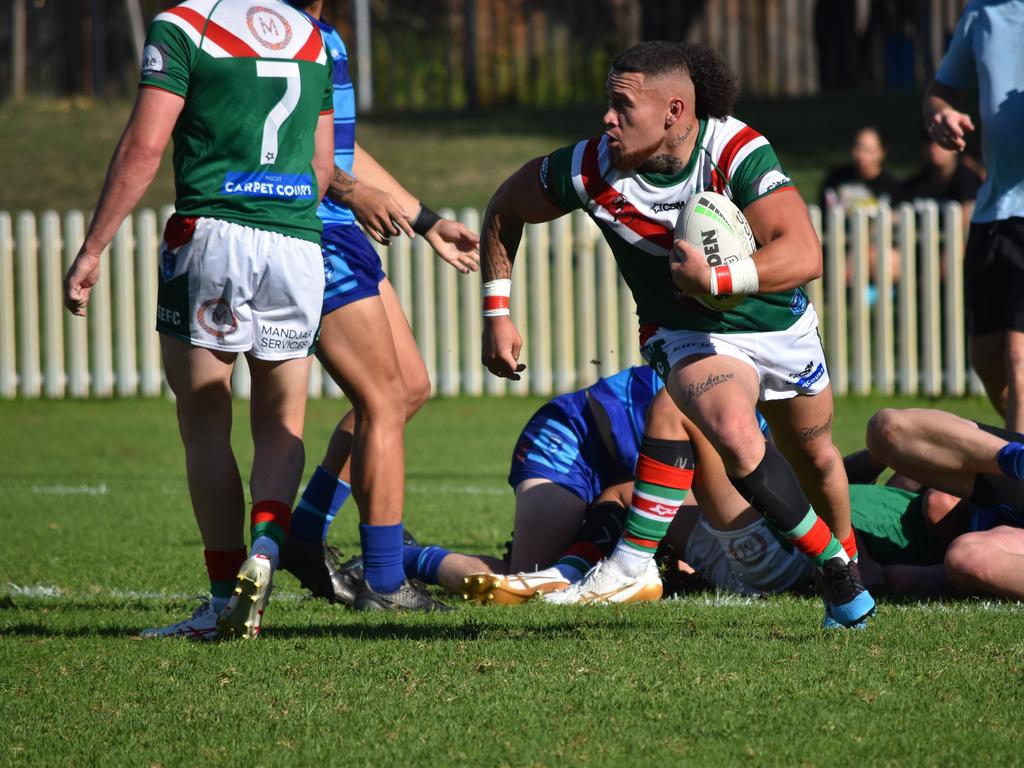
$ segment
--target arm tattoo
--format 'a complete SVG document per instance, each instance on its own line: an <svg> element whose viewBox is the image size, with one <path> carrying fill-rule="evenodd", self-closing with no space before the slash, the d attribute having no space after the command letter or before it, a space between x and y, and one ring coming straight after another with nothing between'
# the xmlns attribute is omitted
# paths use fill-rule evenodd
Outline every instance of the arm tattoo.
<svg viewBox="0 0 1024 768"><path fill-rule="evenodd" d="M523 229L522 222L517 225L512 222L503 221L501 214L495 211L493 206L489 206L485 214L480 238L481 264L481 278L484 282L511 277L513 263L521 238Z"/></svg>
<svg viewBox="0 0 1024 768"><path fill-rule="evenodd" d="M358 180L350 175L340 168L335 165L327 196L336 202L345 203L347 198L351 193L358 182Z"/></svg>
<svg viewBox="0 0 1024 768"><path fill-rule="evenodd" d="M709 375L705 381L697 383L692 383L687 386L683 401L688 404L699 398L717 386L727 381L734 379L735 375L730 372L725 374L715 374Z"/></svg>
<svg viewBox="0 0 1024 768"><path fill-rule="evenodd" d="M824 424L819 426L814 426L798 430L797 435L800 441L805 443L822 436L830 431L833 419L831 415Z"/></svg>

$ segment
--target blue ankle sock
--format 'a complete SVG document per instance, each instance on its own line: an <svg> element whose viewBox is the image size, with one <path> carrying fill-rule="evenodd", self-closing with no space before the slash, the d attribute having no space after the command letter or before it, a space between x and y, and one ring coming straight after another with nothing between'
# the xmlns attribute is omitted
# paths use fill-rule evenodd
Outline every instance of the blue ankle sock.
<svg viewBox="0 0 1024 768"><path fill-rule="evenodd" d="M997 460L1001 470L1006 476L1018 479L1024 479L1024 443L1016 442L1010 442L1000 450L997 455Z"/></svg>
<svg viewBox="0 0 1024 768"><path fill-rule="evenodd" d="M370 588L379 593L389 593L397 591L401 586L405 576L403 568L403 546L402 537L403 525L400 523L388 526L376 526L360 524L359 529L365 578Z"/></svg>
<svg viewBox="0 0 1024 768"><path fill-rule="evenodd" d="M584 572L574 565L561 560L553 566L557 571L571 583L575 583L581 580L584 576Z"/></svg>
<svg viewBox="0 0 1024 768"><path fill-rule="evenodd" d="M451 553L443 548L435 546L422 547L405 545L403 552L403 566L406 577L418 580L426 584L437 585L437 573L442 561Z"/></svg>
<svg viewBox="0 0 1024 768"><path fill-rule="evenodd" d="M317 467L292 515L291 522L291 534L300 541L313 542L325 540L330 525L339 510L351 493L351 485L333 476L321 467Z"/></svg>

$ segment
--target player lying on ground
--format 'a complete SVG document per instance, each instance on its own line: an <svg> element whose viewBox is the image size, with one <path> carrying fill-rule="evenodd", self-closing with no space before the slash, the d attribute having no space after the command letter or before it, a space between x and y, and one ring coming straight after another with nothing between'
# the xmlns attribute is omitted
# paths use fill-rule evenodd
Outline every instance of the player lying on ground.
<svg viewBox="0 0 1024 768"><path fill-rule="evenodd" d="M752 506L822 568L827 622L858 626L875 606L851 561L857 551L850 523L847 479L831 437L832 396L814 310L800 286L821 274L821 249L803 202L765 137L731 116L737 80L716 52L699 45L648 41L617 56L608 74L605 134L531 161L504 182L490 201L480 237L485 319L481 358L492 374L517 380L525 367L517 361L523 342L507 310L512 266L525 223L549 221L584 208L599 226L636 301L644 356L663 376L674 402L712 442L733 483ZM692 455L689 446L648 433L641 447L631 511L623 538L610 557L590 574L594 594L618 589L650 568L655 550L690 486ZM707 190L725 193L742 210L760 247L742 270L721 277L747 300L729 311L711 310L694 297L712 293L711 270L700 249L673 237L678 212L693 194ZM782 451L761 439L755 408L761 407ZM833 530L815 512L825 514Z"/></svg>
<svg viewBox="0 0 1024 768"><path fill-rule="evenodd" d="M333 64L335 120L334 167L330 186L318 212L324 223L323 256L325 287L317 355L330 375L344 391L354 407L343 416L293 515L291 531L282 548L282 567L296 575L302 584L322 594L356 589L343 600L362 609L380 610L398 607L428 610L439 607L428 595L403 579L402 567L404 484L404 426L430 395L430 382L410 327L377 254L358 224L378 242L387 246L393 236L421 234L440 257L464 273L477 268L477 236L460 223L440 217L429 210L355 141L355 98L347 64L346 47L335 29L321 20L322 1L291 3L304 8L322 33ZM359 530L366 576L358 586L338 577L332 552L323 544L331 519L350 492L355 497L360 517Z"/></svg>
<svg viewBox="0 0 1024 768"><path fill-rule="evenodd" d="M928 488L925 514L930 524L925 546L916 548L926 554L910 565L926 566L922 568L885 569L886 587L907 593L945 592L950 584L960 594L985 594L1024 600L1024 445L1019 434L973 422L942 411L930 409L884 409L873 417L867 430L867 446L872 464L864 464L863 474L879 473L887 466ZM861 524L857 529L868 538L869 526Z"/></svg>

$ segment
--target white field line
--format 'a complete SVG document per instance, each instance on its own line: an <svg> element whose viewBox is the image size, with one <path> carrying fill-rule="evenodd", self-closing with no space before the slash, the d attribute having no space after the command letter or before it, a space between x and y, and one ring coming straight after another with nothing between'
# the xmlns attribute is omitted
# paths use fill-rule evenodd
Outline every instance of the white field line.
<svg viewBox="0 0 1024 768"><path fill-rule="evenodd" d="M118 599L155 602L186 601L196 597L196 593L136 590L113 588L92 588L84 590L72 590L53 585L36 584L26 585L8 583L0 587L0 597L21 597L55 599ZM963 600L964 601L887 604L882 606L883 611L914 612L949 614L987 612L996 613L1024 613L1024 603L987 600ZM665 602L674 602L712 608L742 607L757 608L768 608L774 604L770 598L755 598L727 593L718 592L673 599ZM311 598L301 591L275 590L273 600L279 602L297 602Z"/></svg>
<svg viewBox="0 0 1024 768"><path fill-rule="evenodd" d="M40 495L108 495L109 489L104 481L97 485L63 485L59 484L47 485L33 485L29 487L29 492Z"/></svg>
<svg viewBox="0 0 1024 768"><path fill-rule="evenodd" d="M484 486L468 484L463 485L442 483L430 483L419 481L413 481L406 484L407 491L421 493L443 493L473 495L506 496L512 497L512 490L507 485L499 486Z"/></svg>

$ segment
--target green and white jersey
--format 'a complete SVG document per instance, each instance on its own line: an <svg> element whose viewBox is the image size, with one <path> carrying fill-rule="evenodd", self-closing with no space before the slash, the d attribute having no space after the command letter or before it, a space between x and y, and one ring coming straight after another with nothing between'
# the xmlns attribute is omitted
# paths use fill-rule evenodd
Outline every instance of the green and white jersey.
<svg viewBox="0 0 1024 768"><path fill-rule="evenodd" d="M332 68L318 28L302 13L277 0L188 0L159 14L151 25L143 57L141 86L163 89L186 99L173 133L177 212L183 216L211 217L320 243L322 225L315 212L320 196L312 164L315 131L320 115L333 112Z"/></svg>
<svg viewBox="0 0 1024 768"><path fill-rule="evenodd" d="M923 516L923 495L892 487L873 485L851 485L850 490L852 524L869 555L877 562L884 565L900 564L925 566L943 563L945 549L933 536Z"/></svg>
<svg viewBox="0 0 1024 768"><path fill-rule="evenodd" d="M788 329L807 310L808 298L802 289L752 295L734 309L722 312L712 310L678 291L672 281L669 264L676 220L692 194L710 190L727 195L741 209L774 191L794 187L766 138L739 120L731 117L700 121L697 143L686 167L675 176L615 170L605 137L591 139L560 149L543 159L539 181L555 204L567 212L582 208L598 224L636 301L640 324L676 330L691 330L721 333L775 331Z"/></svg>

